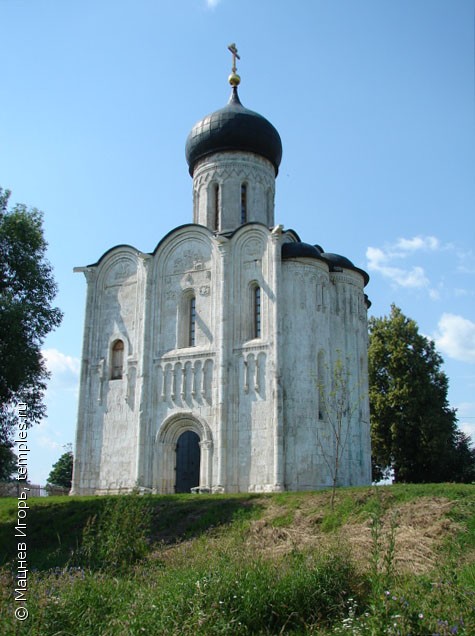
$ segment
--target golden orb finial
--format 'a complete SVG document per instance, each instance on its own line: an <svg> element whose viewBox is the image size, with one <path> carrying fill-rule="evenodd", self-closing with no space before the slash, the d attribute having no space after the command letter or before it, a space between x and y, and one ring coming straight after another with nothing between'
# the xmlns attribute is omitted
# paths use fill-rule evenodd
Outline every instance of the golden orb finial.
<svg viewBox="0 0 475 636"><path fill-rule="evenodd" d="M234 87L238 86L240 83L241 79L239 75L235 73L231 73L228 78L228 81L231 86Z"/></svg>
<svg viewBox="0 0 475 636"><path fill-rule="evenodd" d="M232 73L229 75L228 80L229 84L233 87L237 87L240 83L241 79L237 72L236 63L236 59L240 59L235 43L233 43L228 46L228 50L232 53L233 58Z"/></svg>

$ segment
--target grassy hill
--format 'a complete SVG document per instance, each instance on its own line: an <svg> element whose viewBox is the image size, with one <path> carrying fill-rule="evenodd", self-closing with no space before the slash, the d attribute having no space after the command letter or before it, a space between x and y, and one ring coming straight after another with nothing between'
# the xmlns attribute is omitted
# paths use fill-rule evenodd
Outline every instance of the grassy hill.
<svg viewBox="0 0 475 636"><path fill-rule="evenodd" d="M475 634L475 486L438 484L339 489L333 510L329 492L266 494L90 497L33 499L28 502L26 539L15 537L17 499L0 499L0 621L2 634L102 636L148 634L372 634L416 635ZM28 586L24 593L25 602L17 601L18 542L27 542ZM29 616L21 622L13 614L19 606L27 608Z"/></svg>

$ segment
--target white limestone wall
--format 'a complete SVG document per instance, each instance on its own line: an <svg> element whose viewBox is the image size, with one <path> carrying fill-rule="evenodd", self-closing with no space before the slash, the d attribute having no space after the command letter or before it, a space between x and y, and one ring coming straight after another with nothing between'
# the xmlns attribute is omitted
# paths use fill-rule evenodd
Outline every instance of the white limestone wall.
<svg viewBox="0 0 475 636"><path fill-rule="evenodd" d="M273 308L276 301L273 251L270 231L261 225L247 226L239 229L232 237L230 248L230 264L228 280L229 302L225 307L224 323L229 325L228 333L229 343L227 352L231 365L227 386L227 411L228 433L227 470L228 488L232 491L265 491L273 489L274 476L274 408L275 398L272 383L275 360L276 331L273 315ZM259 338L253 338L253 290L257 284L261 291L261 334Z"/></svg>
<svg viewBox="0 0 475 636"><path fill-rule="evenodd" d="M192 225L171 233L157 249L151 269L150 298L150 337L145 339L146 367L149 371L145 391L149 397L144 401L144 422L149 422L149 453L143 457L143 486L159 492L174 492L174 475L175 447L178 431L194 430L203 442L201 487L216 492L272 490L274 461L274 396L272 377L274 362L275 332L272 307L275 303L274 252L269 230L259 225L246 225L229 238L212 236L206 228ZM181 300L188 297L191 292L196 298L197 322L196 346L180 346ZM262 338L252 338L250 326L252 322L251 286L257 283L262 289Z"/></svg>
<svg viewBox="0 0 475 636"><path fill-rule="evenodd" d="M175 480L175 448L179 434L185 430L194 430L199 436L202 443L202 488L211 488L213 469L213 455L216 424L217 383L217 313L216 308L217 298L218 262L217 249L208 229L191 224L175 231L158 245L150 271L150 320L145 349L145 365L148 370L147 391L148 397L144 404L147 443L143 460L143 486L157 492L174 492ZM189 300L193 295L196 303L196 346L188 347Z"/></svg>
<svg viewBox="0 0 475 636"><path fill-rule="evenodd" d="M142 348L145 271L140 253L132 248L120 247L108 253L97 266L87 269L88 294L78 421L73 491L78 493L97 492L117 492L134 488L136 481L136 459L139 428L139 408L142 378L142 367L139 352ZM112 346L119 338L124 344L123 371L121 379L112 379Z"/></svg>
<svg viewBox="0 0 475 636"><path fill-rule="evenodd" d="M317 440L319 433L319 383L318 367L319 353L323 353L323 365L328 364L328 352L330 344L329 322L331 313L328 266L321 261L310 259L293 259L283 261L283 285L281 302L282 318L282 379L284 390L285 481L285 488L291 490L308 490L328 485L325 464Z"/></svg>
<svg viewBox="0 0 475 636"><path fill-rule="evenodd" d="M340 475L341 485L362 485L371 483L371 460L367 358L368 337L367 312L362 278L357 272L346 270L342 272L331 272L334 315L330 325L330 339L332 343L333 359L342 359L348 368L350 398L353 404L351 425L348 442Z"/></svg>
<svg viewBox="0 0 475 636"><path fill-rule="evenodd" d="M94 494L98 478L100 463L100 455L97 451L100 447L100 438L97 431L93 429L92 423L94 415L95 403L92 397L93 386L92 381L93 372L99 373L101 365L93 365L92 352L92 345L94 317L96 308L96 268L92 268L77 268L75 271L84 273L87 281L87 289L82 354L78 410L78 418L76 430L72 484L71 494Z"/></svg>
<svg viewBox="0 0 475 636"><path fill-rule="evenodd" d="M261 222L267 227L274 226L275 167L268 160L252 153L235 151L233 152L216 153L202 159L196 164L193 175L194 222L205 226L214 231L232 231L241 225L241 184L247 184L247 222ZM219 221L216 225L216 206L219 211ZM218 186L218 201L216 201L216 186Z"/></svg>
<svg viewBox="0 0 475 636"><path fill-rule="evenodd" d="M283 308L282 370L284 390L285 483L286 490L308 490L332 485L332 473L327 464L333 465L334 457L333 449L334 437L326 411L332 402L328 397L336 361L341 359L347 370L350 381L349 398L356 404L350 425L349 434L338 482L345 485L370 483L370 456L366 374L366 310L364 303L362 276L355 272L330 273L326 264L317 260L301 258L283 261L283 297L288 299ZM324 399L319 387L324 387Z"/></svg>
<svg viewBox="0 0 475 636"><path fill-rule="evenodd" d="M350 270L330 273L325 262L306 258L280 260L281 229L270 230L259 224L247 224L228 237L214 235L206 227L191 225L176 229L161 242L153 255L145 255L125 246L106 253L97 266L84 269L88 282L87 303L73 492L86 494L127 491L137 486L157 492L174 493L177 438L185 430L194 430L200 438L201 458L200 488L212 492L229 492L315 489L332 484L318 439L330 455L332 440L317 386L330 383L332 366L338 358L344 360L359 398L340 477L341 484L370 483L369 416L367 398L367 329L362 276ZM110 379L111 343L120 338L124 343L124 373L121 380ZM186 343L186 305L191 293L196 299L196 343L192 348ZM252 337L252 286L261 287L261 336Z"/></svg>

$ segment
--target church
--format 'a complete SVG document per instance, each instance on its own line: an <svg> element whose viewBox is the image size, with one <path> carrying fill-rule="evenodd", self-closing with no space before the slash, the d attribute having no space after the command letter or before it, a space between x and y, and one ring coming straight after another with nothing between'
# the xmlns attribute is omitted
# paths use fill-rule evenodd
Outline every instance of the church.
<svg viewBox="0 0 475 636"><path fill-rule="evenodd" d="M91 265L74 269L85 274L87 291L72 494L111 494L134 491L158 493L221 493L313 490L333 485L361 485L371 483L371 464L367 367L367 310L370 304L364 290L369 276L347 258L301 240L296 232L274 222L275 185L283 152L279 133L267 119L242 105L238 94L237 49L232 44L233 66L229 79L231 94L228 104L197 122L186 140L186 157L193 185L193 222L171 230L149 254L128 245L114 246Z"/></svg>

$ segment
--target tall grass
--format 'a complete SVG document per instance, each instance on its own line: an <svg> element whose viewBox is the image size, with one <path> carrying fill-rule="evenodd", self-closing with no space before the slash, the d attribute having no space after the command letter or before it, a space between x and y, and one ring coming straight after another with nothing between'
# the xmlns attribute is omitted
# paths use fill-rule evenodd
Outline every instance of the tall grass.
<svg viewBox="0 0 475 636"><path fill-rule="evenodd" d="M130 634L256 634L303 633L309 625L331 626L334 621L343 617L348 596L354 593L355 572L351 564L337 555L328 555L322 558L304 559L299 555L284 562L274 563L260 559L243 561L235 553L232 559L222 557L207 567L196 567L193 563L170 572L151 564L130 571L128 576L111 576L103 572L95 573L76 568L34 576L29 605L30 617L22 627L24 633L45 636L64 634L99 636ZM4 625L14 626L7 616Z"/></svg>
<svg viewBox="0 0 475 636"><path fill-rule="evenodd" d="M9 567L0 571L0 622L2 635L61 636L212 635L297 634L383 636L475 635L475 571L472 558L475 546L475 524L473 512L475 489L453 492L455 504L449 513L461 526L439 550L436 566L424 575L399 574L396 565L398 505L419 495L411 494L411 487L381 491L351 489L339 491L333 511L328 504L328 496L321 494L322 517L332 519L325 529L326 547L299 548L297 543L291 553L277 555L258 552L250 540L252 525L262 512L257 500L215 499L188 498L118 497L105 500L84 525L70 564L30 573L28 593L29 618L21 624L14 618L13 579ZM352 519L367 519L372 542L364 563L355 561L350 545L345 543L338 529ZM270 531L287 531L295 519L296 508L305 505L305 496L299 492L296 505L291 496L264 497L276 513L269 524ZM176 545L162 539L172 535L173 528L182 539ZM449 496L450 487L436 487L437 496Z"/></svg>
<svg viewBox="0 0 475 636"><path fill-rule="evenodd" d="M130 495L110 499L100 513L88 519L84 528L80 547L73 554L72 563L81 565L92 570L101 570L105 572L118 572L123 571L145 556L148 551L148 545L147 538L150 532L152 509L147 500L136 495Z"/></svg>

